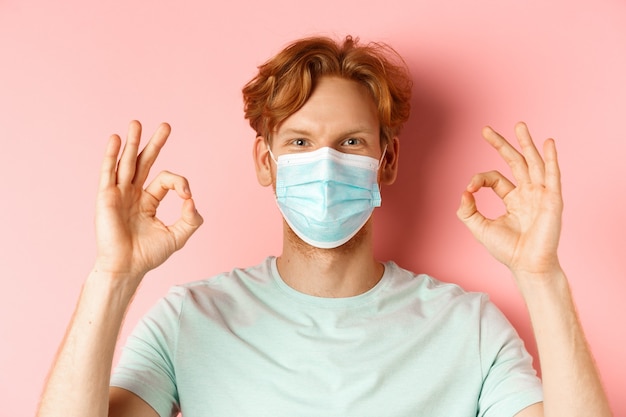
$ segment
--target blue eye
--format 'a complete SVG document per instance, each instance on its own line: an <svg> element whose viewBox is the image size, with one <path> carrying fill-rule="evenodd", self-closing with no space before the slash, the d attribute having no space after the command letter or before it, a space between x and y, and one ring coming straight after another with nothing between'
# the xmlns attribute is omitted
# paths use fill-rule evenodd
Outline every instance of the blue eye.
<svg viewBox="0 0 626 417"><path fill-rule="evenodd" d="M307 145L307 143L306 139L298 138L299 139L294 139L292 142L292 144L298 147L302 147Z"/></svg>

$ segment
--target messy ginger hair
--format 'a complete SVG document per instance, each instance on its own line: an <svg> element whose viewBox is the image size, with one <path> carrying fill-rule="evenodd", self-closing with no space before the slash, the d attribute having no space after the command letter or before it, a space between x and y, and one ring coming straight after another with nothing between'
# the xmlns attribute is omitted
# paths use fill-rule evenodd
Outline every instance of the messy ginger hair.
<svg viewBox="0 0 626 417"><path fill-rule="evenodd" d="M267 140L283 121L302 107L312 94L317 83L321 77L334 76L355 81L366 87L377 107L380 126L381 141L386 142L398 135L403 125L409 117L412 82L405 63L399 55L388 45L380 43L359 44L359 39L347 36L341 44L327 37L314 37L298 40L288 46L275 56L259 67L259 73L243 87L245 117L258 136L264 136Z"/></svg>

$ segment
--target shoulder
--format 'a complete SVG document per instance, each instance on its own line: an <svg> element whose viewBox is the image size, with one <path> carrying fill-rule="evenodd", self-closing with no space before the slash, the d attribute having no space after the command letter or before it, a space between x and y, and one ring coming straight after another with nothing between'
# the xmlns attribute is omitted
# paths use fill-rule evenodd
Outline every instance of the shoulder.
<svg viewBox="0 0 626 417"><path fill-rule="evenodd" d="M252 283L262 283L271 279L271 264L273 257L268 257L260 263L256 265L247 267L236 267L228 271L221 272L210 277L198 280L176 285L170 288L170 293L175 294L190 294L201 293L207 291L222 291L234 286L249 285Z"/></svg>
<svg viewBox="0 0 626 417"><path fill-rule="evenodd" d="M273 285L271 266L272 257L269 257L259 264L254 266L242 268L234 268L230 271L222 272L208 278L172 286L162 300L161 304L176 306L178 312L189 308L196 309L203 306L231 304L242 298L251 298L263 291L263 288Z"/></svg>
<svg viewBox="0 0 626 417"><path fill-rule="evenodd" d="M422 273L416 273L403 268L390 261L385 263L386 270L389 275L390 286L390 291L395 292L403 292L422 304L429 304L446 306L457 305L473 305L479 307L489 302L488 294L481 292L468 291L457 284L440 280L430 275Z"/></svg>

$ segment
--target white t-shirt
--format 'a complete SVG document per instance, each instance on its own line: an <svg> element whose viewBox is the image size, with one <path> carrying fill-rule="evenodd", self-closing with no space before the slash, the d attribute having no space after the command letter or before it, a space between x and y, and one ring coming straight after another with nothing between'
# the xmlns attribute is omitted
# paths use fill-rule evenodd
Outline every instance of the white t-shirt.
<svg viewBox="0 0 626 417"><path fill-rule="evenodd" d="M174 287L142 320L129 338L110 384L135 392L164 417L181 412L184 417L290 417L409 416L440 417L512 416L527 406L542 401L542 389L522 341L508 321L484 294L466 292L456 285L443 283L425 275L416 275L387 261L381 282L364 294L346 298L323 298L306 295L291 288L280 278L273 256L256 267L233 270L210 279Z"/></svg>

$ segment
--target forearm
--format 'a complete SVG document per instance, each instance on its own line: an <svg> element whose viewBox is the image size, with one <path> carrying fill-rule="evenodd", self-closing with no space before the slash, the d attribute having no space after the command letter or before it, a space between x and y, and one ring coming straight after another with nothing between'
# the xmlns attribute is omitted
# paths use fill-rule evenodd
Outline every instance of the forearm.
<svg viewBox="0 0 626 417"><path fill-rule="evenodd" d="M607 399L602 387L599 375L589 348L574 305L566 276L561 270L548 277L535 277L517 274L516 278L527 305L536 339L540 359L545 398L544 405L544 415L550 417L567 416L612 416Z"/></svg>
<svg viewBox="0 0 626 417"><path fill-rule="evenodd" d="M92 272L85 282L73 317L52 369L42 396L40 407L37 415L41 417L64 416L106 416L108 409L108 399L109 383L113 357L116 343L125 313L136 288L129 280L116 279L106 274Z"/></svg>

